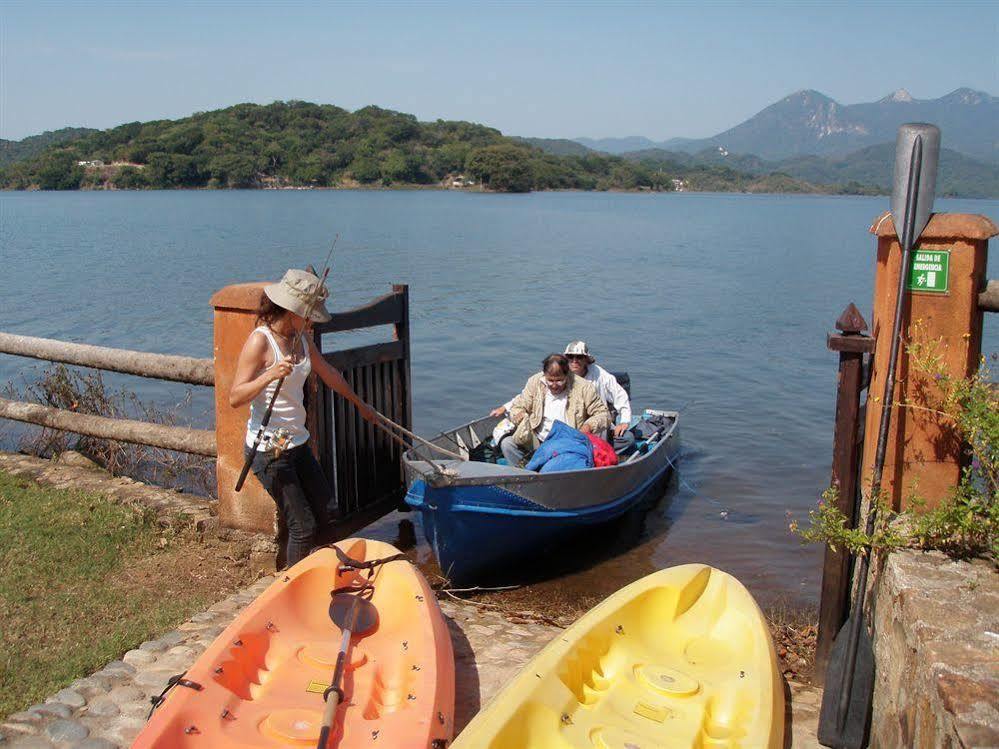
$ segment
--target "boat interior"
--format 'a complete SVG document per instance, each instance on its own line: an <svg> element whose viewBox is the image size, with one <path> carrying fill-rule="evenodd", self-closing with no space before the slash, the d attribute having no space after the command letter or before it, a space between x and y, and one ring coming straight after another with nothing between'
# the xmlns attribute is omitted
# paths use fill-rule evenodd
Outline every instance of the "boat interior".
<svg viewBox="0 0 999 749"><path fill-rule="evenodd" d="M462 456L462 461L444 458L439 453L425 446L418 446L408 451L405 456L406 462L420 469L433 473L433 466L426 461L428 457L435 463L446 468L451 480L511 477L539 477L537 473L514 466L510 466L495 443L493 435L501 419L497 417L486 417L465 424L435 436L430 442ZM619 454L619 464L611 469L639 462L659 446L665 443L673 433L679 416L677 412L648 409L641 414L632 417L631 428L636 437L635 446L627 452ZM664 423L663 428L643 436L643 427L639 426L650 417L661 417Z"/></svg>

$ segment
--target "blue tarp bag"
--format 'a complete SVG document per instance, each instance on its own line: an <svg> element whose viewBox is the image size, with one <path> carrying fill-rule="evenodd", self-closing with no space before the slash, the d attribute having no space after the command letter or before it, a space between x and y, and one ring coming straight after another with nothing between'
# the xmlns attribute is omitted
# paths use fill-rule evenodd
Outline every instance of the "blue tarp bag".
<svg viewBox="0 0 999 749"><path fill-rule="evenodd" d="M594 467L592 446L586 435L561 421L556 420L547 438L535 452L525 468L542 473L576 470Z"/></svg>

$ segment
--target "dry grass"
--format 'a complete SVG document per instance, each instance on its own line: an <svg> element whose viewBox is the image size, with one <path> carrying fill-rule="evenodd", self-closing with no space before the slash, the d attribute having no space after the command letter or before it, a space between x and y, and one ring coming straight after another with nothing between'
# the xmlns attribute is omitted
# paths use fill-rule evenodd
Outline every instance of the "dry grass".
<svg viewBox="0 0 999 749"><path fill-rule="evenodd" d="M163 486L191 491L202 496L213 496L215 491L214 460L203 456L180 453L159 448L79 435L58 430L32 426L20 428L16 448L22 452L47 458L73 449L94 460L115 476L126 476ZM112 418L130 419L172 426L190 426L180 416L188 410L192 394L189 389L183 401L167 410L142 401L133 393L123 388L115 390L106 384L100 371L82 370L59 364L48 365L34 380L23 382L20 387L10 382L4 389L4 395L9 398L76 412Z"/></svg>

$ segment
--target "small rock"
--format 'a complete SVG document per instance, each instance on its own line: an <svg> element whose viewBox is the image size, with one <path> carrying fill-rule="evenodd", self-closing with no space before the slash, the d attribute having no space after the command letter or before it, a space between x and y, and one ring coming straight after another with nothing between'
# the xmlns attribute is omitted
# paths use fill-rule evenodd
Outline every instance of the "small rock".
<svg viewBox="0 0 999 749"><path fill-rule="evenodd" d="M105 674L99 672L90 676L74 681L69 688L81 694L87 699L106 693L112 686L112 678Z"/></svg>
<svg viewBox="0 0 999 749"><path fill-rule="evenodd" d="M139 650L151 653L156 653L164 651L169 646L159 638L155 640L147 641L139 645Z"/></svg>
<svg viewBox="0 0 999 749"><path fill-rule="evenodd" d="M57 702L51 702L30 709L29 711L36 714L52 716L57 718L66 719L70 718L73 713L73 709L65 704Z"/></svg>
<svg viewBox="0 0 999 749"><path fill-rule="evenodd" d="M120 706L125 703L141 700L145 697L143 692L134 686L130 685L125 685L113 688L108 695L110 699Z"/></svg>
<svg viewBox="0 0 999 749"><path fill-rule="evenodd" d="M159 638L165 644L168 649L178 645L184 641L185 637L183 634L177 631L172 631Z"/></svg>
<svg viewBox="0 0 999 749"><path fill-rule="evenodd" d="M135 674L135 667L120 660L115 660L105 665L101 672L109 675L113 678L119 673L127 675Z"/></svg>
<svg viewBox="0 0 999 749"><path fill-rule="evenodd" d="M89 736L89 729L79 721L59 719L52 722L45 728L45 732L52 741L59 742L76 742L81 741Z"/></svg>
<svg viewBox="0 0 999 749"><path fill-rule="evenodd" d="M146 651L137 649L126 652L122 660L127 664L135 666L142 666L151 664L156 660L155 655Z"/></svg>
<svg viewBox="0 0 999 749"><path fill-rule="evenodd" d="M24 721L15 721L11 719L6 722L0 724L0 728L7 732L17 735L31 735L37 733L37 726L30 722Z"/></svg>
<svg viewBox="0 0 999 749"><path fill-rule="evenodd" d="M135 685L141 688L148 688L158 693L167 685L168 679L176 673L174 670L151 670L141 672L136 675L134 679Z"/></svg>
<svg viewBox="0 0 999 749"><path fill-rule="evenodd" d="M97 717L114 717L120 714L120 709L113 699L108 696L101 696L93 699L88 706L87 715Z"/></svg>
<svg viewBox="0 0 999 749"><path fill-rule="evenodd" d="M53 745L49 740L36 736L25 736L13 740L10 745L10 749L52 749Z"/></svg>
<svg viewBox="0 0 999 749"><path fill-rule="evenodd" d="M63 452L54 458L54 461L61 464L94 470L103 470L100 465L77 451L68 450Z"/></svg>
<svg viewBox="0 0 999 749"><path fill-rule="evenodd" d="M74 745L73 749L118 749L118 745L105 739L97 738L89 738L78 744Z"/></svg>
<svg viewBox="0 0 999 749"><path fill-rule="evenodd" d="M71 689L63 689L56 694L53 701L62 703L73 708L79 708L86 705L86 699L79 693Z"/></svg>

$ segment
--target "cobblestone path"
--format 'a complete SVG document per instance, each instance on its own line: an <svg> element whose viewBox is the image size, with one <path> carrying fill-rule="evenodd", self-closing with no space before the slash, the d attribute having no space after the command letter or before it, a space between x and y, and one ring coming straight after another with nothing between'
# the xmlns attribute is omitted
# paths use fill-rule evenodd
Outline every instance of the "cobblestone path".
<svg viewBox="0 0 999 749"><path fill-rule="evenodd" d="M90 676L77 680L42 703L12 715L0 725L0 749L126 749L144 725L151 695L160 694L169 676L185 671L248 603L255 599L275 578L270 575L195 616L170 633L143 644ZM457 672L456 730L462 729L470 719L516 672L560 630L555 627L530 621L510 621L505 614L481 606L445 599L440 602L453 640ZM814 734L820 691L792 683L790 691L793 706L792 743L787 744L794 749L818 747Z"/></svg>

